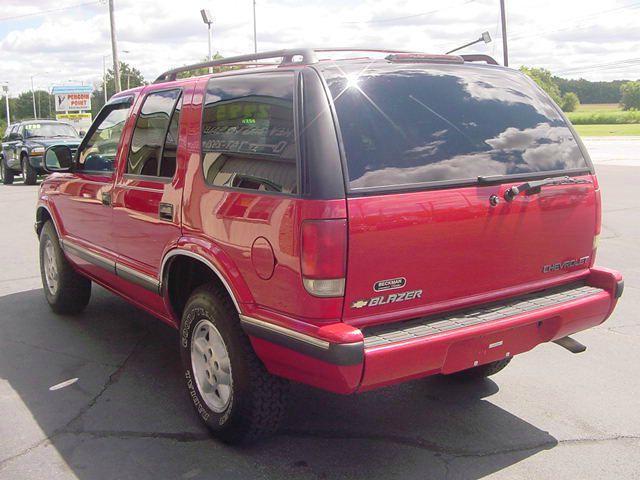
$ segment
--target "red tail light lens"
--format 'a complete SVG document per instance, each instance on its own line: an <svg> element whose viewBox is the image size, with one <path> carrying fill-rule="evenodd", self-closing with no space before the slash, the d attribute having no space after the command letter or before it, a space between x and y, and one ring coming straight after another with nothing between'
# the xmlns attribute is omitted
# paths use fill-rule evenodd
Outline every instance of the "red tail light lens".
<svg viewBox="0 0 640 480"><path fill-rule="evenodd" d="M302 244L301 267L305 286L309 293L318 296L340 296L344 294L344 283L346 268L347 230L346 219L332 220L314 220L302 222Z"/></svg>

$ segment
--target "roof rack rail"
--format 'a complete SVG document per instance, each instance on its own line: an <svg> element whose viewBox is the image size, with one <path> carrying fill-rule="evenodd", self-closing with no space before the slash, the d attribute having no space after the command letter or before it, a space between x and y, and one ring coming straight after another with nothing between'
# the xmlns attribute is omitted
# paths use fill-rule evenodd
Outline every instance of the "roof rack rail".
<svg viewBox="0 0 640 480"><path fill-rule="evenodd" d="M273 65L298 65L313 64L319 61L316 53L335 52L368 52L393 54L408 53L413 53L407 50L375 49L339 47L337 48L309 48L287 49L224 58L219 60L207 61L175 68L162 73L153 83L159 83L176 80L178 74L181 73L204 68L228 65L234 65L246 67L255 66L264 66L267 64L247 63L259 60L282 58L282 61L278 64L274 63ZM301 60L294 60L295 57L302 57Z"/></svg>
<svg viewBox="0 0 640 480"><path fill-rule="evenodd" d="M282 58L280 65L295 64L309 64L316 63L317 59L314 50L309 48L302 49L286 49L224 58L224 59L202 62L175 68L167 71L160 75L153 83L159 83L176 80L178 73L186 72L203 68L237 64L244 62L250 62L254 60L262 60L276 58ZM302 61L293 61L296 56L302 56Z"/></svg>
<svg viewBox="0 0 640 480"><path fill-rule="evenodd" d="M492 57L488 55L482 54L469 54L465 55L460 55L465 62L485 62L492 65L499 65L497 61Z"/></svg>

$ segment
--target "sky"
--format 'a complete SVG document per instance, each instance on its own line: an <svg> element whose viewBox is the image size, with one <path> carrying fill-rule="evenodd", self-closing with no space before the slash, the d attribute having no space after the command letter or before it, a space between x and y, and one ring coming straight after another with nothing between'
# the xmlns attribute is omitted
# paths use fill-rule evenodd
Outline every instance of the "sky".
<svg viewBox="0 0 640 480"><path fill-rule="evenodd" d="M488 44L478 44L461 52L492 54L501 64L503 55L499 18L499 0L326 0L322 1L256 0L258 51L305 46L339 46L400 49L433 53L441 53L478 38L483 31L488 31L494 40ZM640 0L506 0L510 67L523 65L546 68L563 77L595 80L640 79ZM7 82L12 96L30 89L32 75L35 88L46 89L59 84L100 84L105 61L110 67L111 50L107 0L2 0L0 7L0 83ZM198 11L205 7L213 13L213 51L228 56L253 52L253 0L114 0L117 35L120 59L139 69L149 82L169 68L200 61L207 55L207 30Z"/></svg>

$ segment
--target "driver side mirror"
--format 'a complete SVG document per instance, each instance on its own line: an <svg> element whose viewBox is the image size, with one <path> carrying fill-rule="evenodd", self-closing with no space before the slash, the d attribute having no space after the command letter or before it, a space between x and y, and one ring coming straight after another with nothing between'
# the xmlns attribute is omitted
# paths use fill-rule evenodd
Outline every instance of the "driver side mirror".
<svg viewBox="0 0 640 480"><path fill-rule="evenodd" d="M86 131L84 130L80 130L79 133L79 137L83 138L86 134Z"/></svg>
<svg viewBox="0 0 640 480"><path fill-rule="evenodd" d="M45 151L43 168L49 173L60 172L67 172L71 171L73 164L73 155L69 146L65 145L55 145L48 147Z"/></svg>
<svg viewBox="0 0 640 480"><path fill-rule="evenodd" d="M19 133L14 132L9 134L9 141L19 141L23 140L23 136Z"/></svg>

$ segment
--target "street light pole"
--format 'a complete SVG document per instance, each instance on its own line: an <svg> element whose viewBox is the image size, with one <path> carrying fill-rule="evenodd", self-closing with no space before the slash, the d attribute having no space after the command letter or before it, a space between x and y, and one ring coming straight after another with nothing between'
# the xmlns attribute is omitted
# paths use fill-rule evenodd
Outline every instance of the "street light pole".
<svg viewBox="0 0 640 480"><path fill-rule="evenodd" d="M106 69L106 58L110 56L108 55L103 55L103 82L104 100L105 105L108 101L107 92Z"/></svg>
<svg viewBox="0 0 640 480"><path fill-rule="evenodd" d="M9 91L8 82L2 82L6 84L3 86L3 90L5 94L6 111L7 125L8 126L11 124L10 119L9 95Z"/></svg>
<svg viewBox="0 0 640 480"><path fill-rule="evenodd" d="M115 91L116 93L121 91L121 85L119 67L119 62L117 45L116 30L114 12L114 7L113 0L109 0L109 13L110 19L111 37L112 51L114 71L114 75Z"/></svg>
<svg viewBox="0 0 640 480"><path fill-rule="evenodd" d="M213 17L208 9L202 9L200 12L204 23L207 24L208 30L208 60L212 62L212 29ZM212 67L209 67L209 73L213 73Z"/></svg>
<svg viewBox="0 0 640 480"><path fill-rule="evenodd" d="M486 43L488 43L492 41L489 32L483 32L481 36L477 39L473 41L456 48L446 52L447 55L483 41Z"/></svg>
<svg viewBox="0 0 640 480"><path fill-rule="evenodd" d="M508 65L508 58L507 35L506 19L505 4L505 0L500 0L501 18L502 31L503 53L503 63L506 68Z"/></svg>
<svg viewBox="0 0 640 480"><path fill-rule="evenodd" d="M33 75L29 78L31 78L31 87L32 93L33 109L34 119L37 119L36 103L35 98L34 84L33 81L34 76Z"/></svg>
<svg viewBox="0 0 640 480"><path fill-rule="evenodd" d="M254 53L258 54L257 53L257 38L256 17L256 0L253 0L253 23L254 43Z"/></svg>

